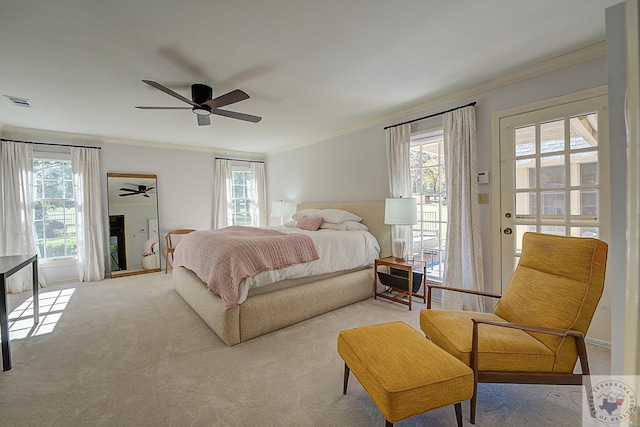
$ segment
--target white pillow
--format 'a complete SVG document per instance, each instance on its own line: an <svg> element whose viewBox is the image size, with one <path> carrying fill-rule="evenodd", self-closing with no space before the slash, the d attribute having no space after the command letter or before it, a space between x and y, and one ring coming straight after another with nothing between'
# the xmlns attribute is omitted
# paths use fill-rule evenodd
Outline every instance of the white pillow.
<svg viewBox="0 0 640 427"><path fill-rule="evenodd" d="M368 231L368 227L360 222L352 221L345 221L339 224L331 223L325 221L324 220L320 226L320 229L327 229L344 231L357 230Z"/></svg>
<svg viewBox="0 0 640 427"><path fill-rule="evenodd" d="M318 212L316 216L322 217L324 221L331 223L338 224L342 223L346 221L350 221L361 222L362 218L350 212L344 210L336 209L325 209Z"/></svg>
<svg viewBox="0 0 640 427"><path fill-rule="evenodd" d="M306 209L299 211L295 212L292 216L293 219L299 219L304 216L313 218L314 217L318 217L317 213L321 211L318 209Z"/></svg>
<svg viewBox="0 0 640 427"><path fill-rule="evenodd" d="M339 209L325 209L321 210L317 209L306 209L294 213L292 216L293 219L299 219L303 217L308 217L312 218L317 217L321 217L326 222L337 224L339 224L345 221L351 221L360 222L362 218L350 212Z"/></svg>
<svg viewBox="0 0 640 427"><path fill-rule="evenodd" d="M291 228L295 228L296 226L297 220L291 220L284 224L285 227Z"/></svg>

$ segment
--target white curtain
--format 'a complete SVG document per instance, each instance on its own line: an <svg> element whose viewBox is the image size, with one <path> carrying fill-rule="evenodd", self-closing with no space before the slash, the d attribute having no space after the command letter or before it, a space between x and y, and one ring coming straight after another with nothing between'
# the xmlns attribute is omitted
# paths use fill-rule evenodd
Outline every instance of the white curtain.
<svg viewBox="0 0 640 427"><path fill-rule="evenodd" d="M2 205L2 231L0 241L0 255L12 255L33 254L37 252L33 235L33 201L32 197L33 185L33 148L31 144L2 141L2 192L3 196ZM18 293L32 288L32 268L25 268L7 279L7 291L13 293ZM41 286L47 286L41 273L39 273L39 281Z"/></svg>
<svg viewBox="0 0 640 427"><path fill-rule="evenodd" d="M71 161L75 201L78 265L80 281L98 281L103 279L105 275L105 257L104 224L102 216L99 153L98 149L72 147L71 152Z"/></svg>
<svg viewBox="0 0 640 427"><path fill-rule="evenodd" d="M216 159L215 186L214 217L214 221L213 228L223 228L232 225L232 206L231 202L232 192L232 161L223 159Z"/></svg>
<svg viewBox="0 0 640 427"><path fill-rule="evenodd" d="M411 128L410 124L406 124L387 128L385 131L387 153L388 173L391 198L408 198L412 196L410 173L409 153L410 149ZM412 233L411 226L397 226L392 226L392 240L401 239L408 242L412 242ZM401 258L403 254L392 254Z"/></svg>
<svg viewBox="0 0 640 427"><path fill-rule="evenodd" d="M446 241L445 272L444 278L445 286L483 291L483 264L477 199L476 140L475 108L471 106L455 110L444 115L443 120L446 167L446 188L448 215L448 223ZM482 302L478 296L445 291L443 297L443 308L448 309L482 311Z"/></svg>
<svg viewBox="0 0 640 427"><path fill-rule="evenodd" d="M252 187L254 198L252 206L253 206L253 225L258 227L267 225L267 214L266 191L266 184L264 163L260 162L252 162L251 165Z"/></svg>

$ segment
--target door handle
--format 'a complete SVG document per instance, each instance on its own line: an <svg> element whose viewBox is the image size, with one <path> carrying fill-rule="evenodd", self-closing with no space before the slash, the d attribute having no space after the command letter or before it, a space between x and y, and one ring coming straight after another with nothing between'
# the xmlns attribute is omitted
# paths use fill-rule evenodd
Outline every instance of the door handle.
<svg viewBox="0 0 640 427"><path fill-rule="evenodd" d="M512 229L510 228L505 228L503 231L504 234L508 235L512 234Z"/></svg>

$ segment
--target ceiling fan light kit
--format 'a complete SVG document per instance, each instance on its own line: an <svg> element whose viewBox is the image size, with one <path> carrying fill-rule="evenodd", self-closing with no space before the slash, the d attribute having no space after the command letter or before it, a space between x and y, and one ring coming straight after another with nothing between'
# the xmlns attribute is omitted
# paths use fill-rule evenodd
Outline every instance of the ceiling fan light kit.
<svg viewBox="0 0 640 427"><path fill-rule="evenodd" d="M213 89L207 85L198 83L191 85L191 100L154 81L148 80L141 80L145 83L192 106L190 110L197 115L197 121L199 126L210 125L209 115L214 114L222 116L255 123L260 121L261 117L242 113L219 109L219 108L251 98L244 91L237 89L213 99ZM135 108L144 109L188 109L191 107L158 107L138 106Z"/></svg>

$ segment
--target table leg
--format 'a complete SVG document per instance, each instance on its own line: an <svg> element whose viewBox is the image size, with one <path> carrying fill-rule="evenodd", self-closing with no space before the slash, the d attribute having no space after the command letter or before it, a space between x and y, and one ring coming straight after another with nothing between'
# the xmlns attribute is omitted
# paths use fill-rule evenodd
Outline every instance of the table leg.
<svg viewBox="0 0 640 427"><path fill-rule="evenodd" d="M413 270L409 267L408 274L408 303L409 311L413 310L412 309L412 305L413 285Z"/></svg>
<svg viewBox="0 0 640 427"><path fill-rule="evenodd" d="M377 283L378 279L377 276L378 264L376 259L374 262L373 287L373 292L374 300L378 299L377 298Z"/></svg>
<svg viewBox="0 0 640 427"><path fill-rule="evenodd" d="M33 297L34 319L34 325L39 323L39 293L38 270L38 263L37 258L32 263L33 269L32 267L33 283Z"/></svg>
<svg viewBox="0 0 640 427"><path fill-rule="evenodd" d="M11 358L9 344L9 332L8 323L7 306L6 283L4 275L1 282L0 311L0 328L2 352L3 366L3 371L7 371L11 369Z"/></svg>
<svg viewBox="0 0 640 427"><path fill-rule="evenodd" d="M423 301L425 305L427 302L427 273L426 262L425 265L423 268L423 274L422 278L423 278L422 282L423 296Z"/></svg>

